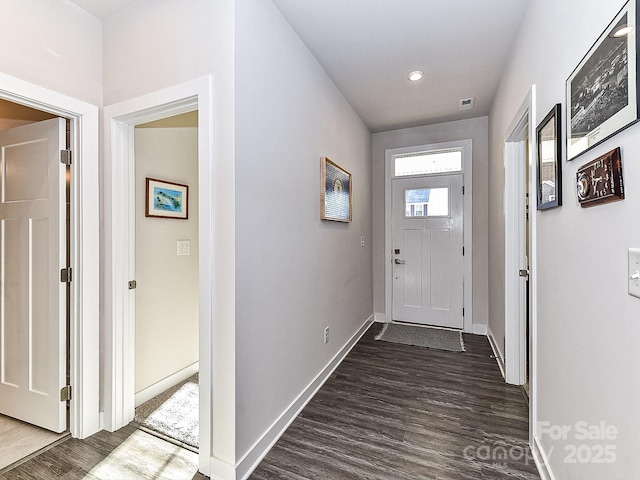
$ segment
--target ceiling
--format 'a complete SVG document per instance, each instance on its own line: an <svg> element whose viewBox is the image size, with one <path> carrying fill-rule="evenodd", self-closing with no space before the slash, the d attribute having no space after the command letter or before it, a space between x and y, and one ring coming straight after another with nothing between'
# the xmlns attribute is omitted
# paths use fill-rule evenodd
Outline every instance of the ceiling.
<svg viewBox="0 0 640 480"><path fill-rule="evenodd" d="M372 132L376 132L488 115L506 62L523 16L527 0L272 0ZM136 0L71 0L96 16L103 19ZM475 98L474 109L459 111L459 101L471 97ZM424 79L414 83L407 81L408 74L415 70L425 71Z"/></svg>

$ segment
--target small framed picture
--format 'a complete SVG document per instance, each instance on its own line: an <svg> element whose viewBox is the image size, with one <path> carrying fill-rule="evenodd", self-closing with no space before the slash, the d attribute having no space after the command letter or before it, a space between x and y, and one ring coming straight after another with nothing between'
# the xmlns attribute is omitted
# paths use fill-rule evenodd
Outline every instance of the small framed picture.
<svg viewBox="0 0 640 480"><path fill-rule="evenodd" d="M320 198L321 220L327 220L345 222L352 222L352 175L347 171L336 164L326 157L321 157L321 194Z"/></svg>
<svg viewBox="0 0 640 480"><path fill-rule="evenodd" d="M536 129L537 155L537 209L542 210L562 206L561 155L562 151L560 137L561 122L560 124L561 104L556 104L546 117L542 121Z"/></svg>
<svg viewBox="0 0 640 480"><path fill-rule="evenodd" d="M188 219L188 196L189 186L152 178L146 178L146 189L145 216L178 219Z"/></svg>
<svg viewBox="0 0 640 480"><path fill-rule="evenodd" d="M629 126L637 122L639 106L637 87L638 40L637 23L638 14L636 0L629 0L602 33L566 81L566 98L567 160L571 160Z"/></svg>

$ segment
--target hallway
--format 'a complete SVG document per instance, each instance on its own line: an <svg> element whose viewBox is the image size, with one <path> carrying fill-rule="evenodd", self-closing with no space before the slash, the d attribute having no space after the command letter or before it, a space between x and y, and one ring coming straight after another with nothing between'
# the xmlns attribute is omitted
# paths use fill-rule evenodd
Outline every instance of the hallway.
<svg viewBox="0 0 640 480"><path fill-rule="evenodd" d="M422 479L454 480L469 479L539 479L527 442L528 432L528 407L520 388L504 383L486 337L464 334L466 353L456 353L394 344L372 340L381 327L373 325L277 443L251 476L251 480L282 479L293 480L366 478L383 480Z"/></svg>

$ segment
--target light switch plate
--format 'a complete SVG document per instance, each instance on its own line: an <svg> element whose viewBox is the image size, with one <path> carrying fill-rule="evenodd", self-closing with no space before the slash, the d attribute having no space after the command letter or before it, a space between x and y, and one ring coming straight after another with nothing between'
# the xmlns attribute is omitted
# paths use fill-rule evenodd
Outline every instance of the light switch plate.
<svg viewBox="0 0 640 480"><path fill-rule="evenodd" d="M629 295L635 296L640 298L640 248L629 248L628 259L628 280L629 284L628 291Z"/></svg>
<svg viewBox="0 0 640 480"><path fill-rule="evenodd" d="M184 255L190 255L190 240L178 240L177 243L177 255L181 256Z"/></svg>

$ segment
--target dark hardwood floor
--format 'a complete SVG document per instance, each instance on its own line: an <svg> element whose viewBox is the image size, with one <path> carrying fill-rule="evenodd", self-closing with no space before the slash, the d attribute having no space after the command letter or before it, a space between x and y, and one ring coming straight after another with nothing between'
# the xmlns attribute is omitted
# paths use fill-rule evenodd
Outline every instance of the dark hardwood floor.
<svg viewBox="0 0 640 480"><path fill-rule="evenodd" d="M402 480L406 479L463 480L539 479L527 442L528 434L528 408L521 389L504 383L486 337L464 334L466 353L456 353L394 344L373 340L380 327L374 324L272 449L251 476L251 480L283 479L287 480L342 479Z"/></svg>
<svg viewBox="0 0 640 480"><path fill-rule="evenodd" d="M373 340L380 327L374 324L272 449L251 476L250 480L338 480L359 479L382 480L480 480L539 480L527 443L527 405L521 389L504 383L494 359L486 337L465 335L466 353L455 353L393 344ZM197 473L197 455L144 433L130 425L115 433L101 432L85 440L70 439L0 475L1 480L28 479L202 479L207 478Z"/></svg>

